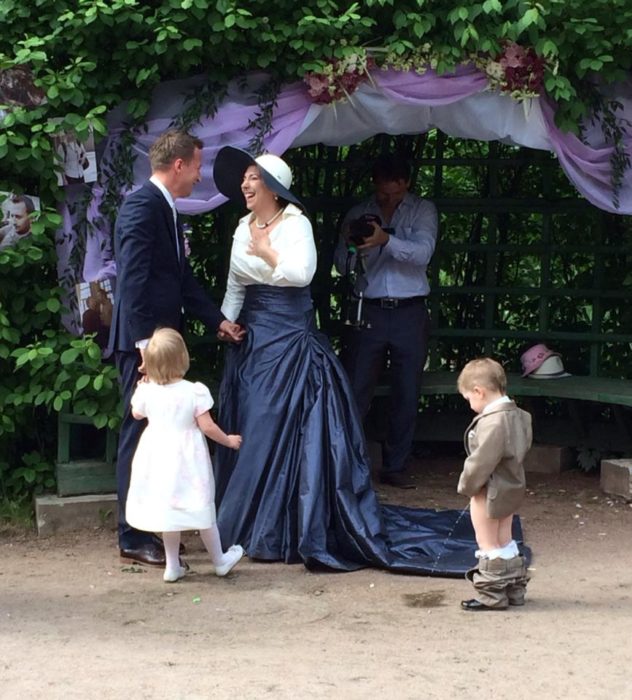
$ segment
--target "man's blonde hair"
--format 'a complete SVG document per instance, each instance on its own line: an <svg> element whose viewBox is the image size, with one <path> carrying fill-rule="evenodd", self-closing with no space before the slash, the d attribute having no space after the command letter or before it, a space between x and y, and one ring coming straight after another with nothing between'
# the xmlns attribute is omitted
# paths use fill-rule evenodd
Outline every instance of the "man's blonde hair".
<svg viewBox="0 0 632 700"><path fill-rule="evenodd" d="M203 142L199 139L183 131L176 129L171 129L162 133L151 146L149 152L150 163L152 172L168 170L175 160L180 159L187 163L192 160L195 150L203 148Z"/></svg>
<svg viewBox="0 0 632 700"><path fill-rule="evenodd" d="M190 358L184 341L180 333L170 328L161 328L154 332L144 352L145 371L148 378L155 383L163 385L184 377L190 366Z"/></svg>
<svg viewBox="0 0 632 700"><path fill-rule="evenodd" d="M485 358L474 359L466 364L459 375L457 382L457 386L460 393L464 393L472 390L476 385L493 391L497 391L503 394L506 393L507 381L505 372L502 366L496 361L490 358Z"/></svg>

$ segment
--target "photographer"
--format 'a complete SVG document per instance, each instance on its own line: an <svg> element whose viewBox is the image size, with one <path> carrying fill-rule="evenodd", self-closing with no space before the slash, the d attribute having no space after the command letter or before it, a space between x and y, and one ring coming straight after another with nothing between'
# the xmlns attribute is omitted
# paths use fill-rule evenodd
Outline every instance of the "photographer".
<svg viewBox="0 0 632 700"><path fill-rule="evenodd" d="M350 380L361 417L366 417L377 381L388 355L391 383L391 392L387 438L383 448L383 466L379 476L382 483L401 488L414 488L414 484L405 472L406 463L412 444L417 413L421 374L426 360L429 329L429 319L426 303L429 287L426 271L435 248L438 224L437 210L431 202L409 193L410 168L403 158L385 154L376 160L371 171L375 195L351 209L344 219L341 238L335 253L335 266L341 274L357 271L356 292L362 292L363 302L362 322L350 330L347 349L342 359Z"/></svg>

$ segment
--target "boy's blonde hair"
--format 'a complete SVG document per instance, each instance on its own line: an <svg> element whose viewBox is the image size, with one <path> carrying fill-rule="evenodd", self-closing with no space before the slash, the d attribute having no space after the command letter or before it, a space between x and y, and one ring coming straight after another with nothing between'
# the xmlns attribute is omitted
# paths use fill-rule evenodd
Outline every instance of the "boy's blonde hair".
<svg viewBox="0 0 632 700"><path fill-rule="evenodd" d="M167 384L177 379L184 377L190 366L190 360L187 348L180 333L170 328L160 328L154 332L144 352L144 359L146 375L152 381L158 384Z"/></svg>
<svg viewBox="0 0 632 700"><path fill-rule="evenodd" d="M496 361L490 358L484 358L474 359L466 364L459 375L457 382L457 386L460 393L471 391L476 385L493 391L497 391L503 394L506 394L507 381L505 372L502 366Z"/></svg>

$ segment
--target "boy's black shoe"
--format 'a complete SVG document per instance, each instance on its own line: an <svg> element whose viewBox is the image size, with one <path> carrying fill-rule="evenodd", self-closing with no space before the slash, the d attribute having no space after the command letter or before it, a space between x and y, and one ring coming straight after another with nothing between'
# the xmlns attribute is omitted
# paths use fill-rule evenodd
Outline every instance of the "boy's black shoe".
<svg viewBox="0 0 632 700"><path fill-rule="evenodd" d="M461 601L461 605L462 609L469 611L493 611L506 610L506 607L491 607L486 605L482 603L476 599L467 600Z"/></svg>

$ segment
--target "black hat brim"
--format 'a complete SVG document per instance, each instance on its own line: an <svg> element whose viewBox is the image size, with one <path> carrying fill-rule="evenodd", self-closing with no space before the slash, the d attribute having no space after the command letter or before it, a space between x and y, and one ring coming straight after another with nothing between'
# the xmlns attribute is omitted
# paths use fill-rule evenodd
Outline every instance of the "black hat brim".
<svg viewBox="0 0 632 700"><path fill-rule="evenodd" d="M218 191L231 200L240 202L245 205L245 198L241 189L244 174L247 168L253 165L258 168L267 187L280 197L287 201L295 204L304 210L304 206L301 202L290 190L286 188L264 168L256 162L254 157L245 150L231 146L224 146L217 154L213 168L213 177Z"/></svg>

